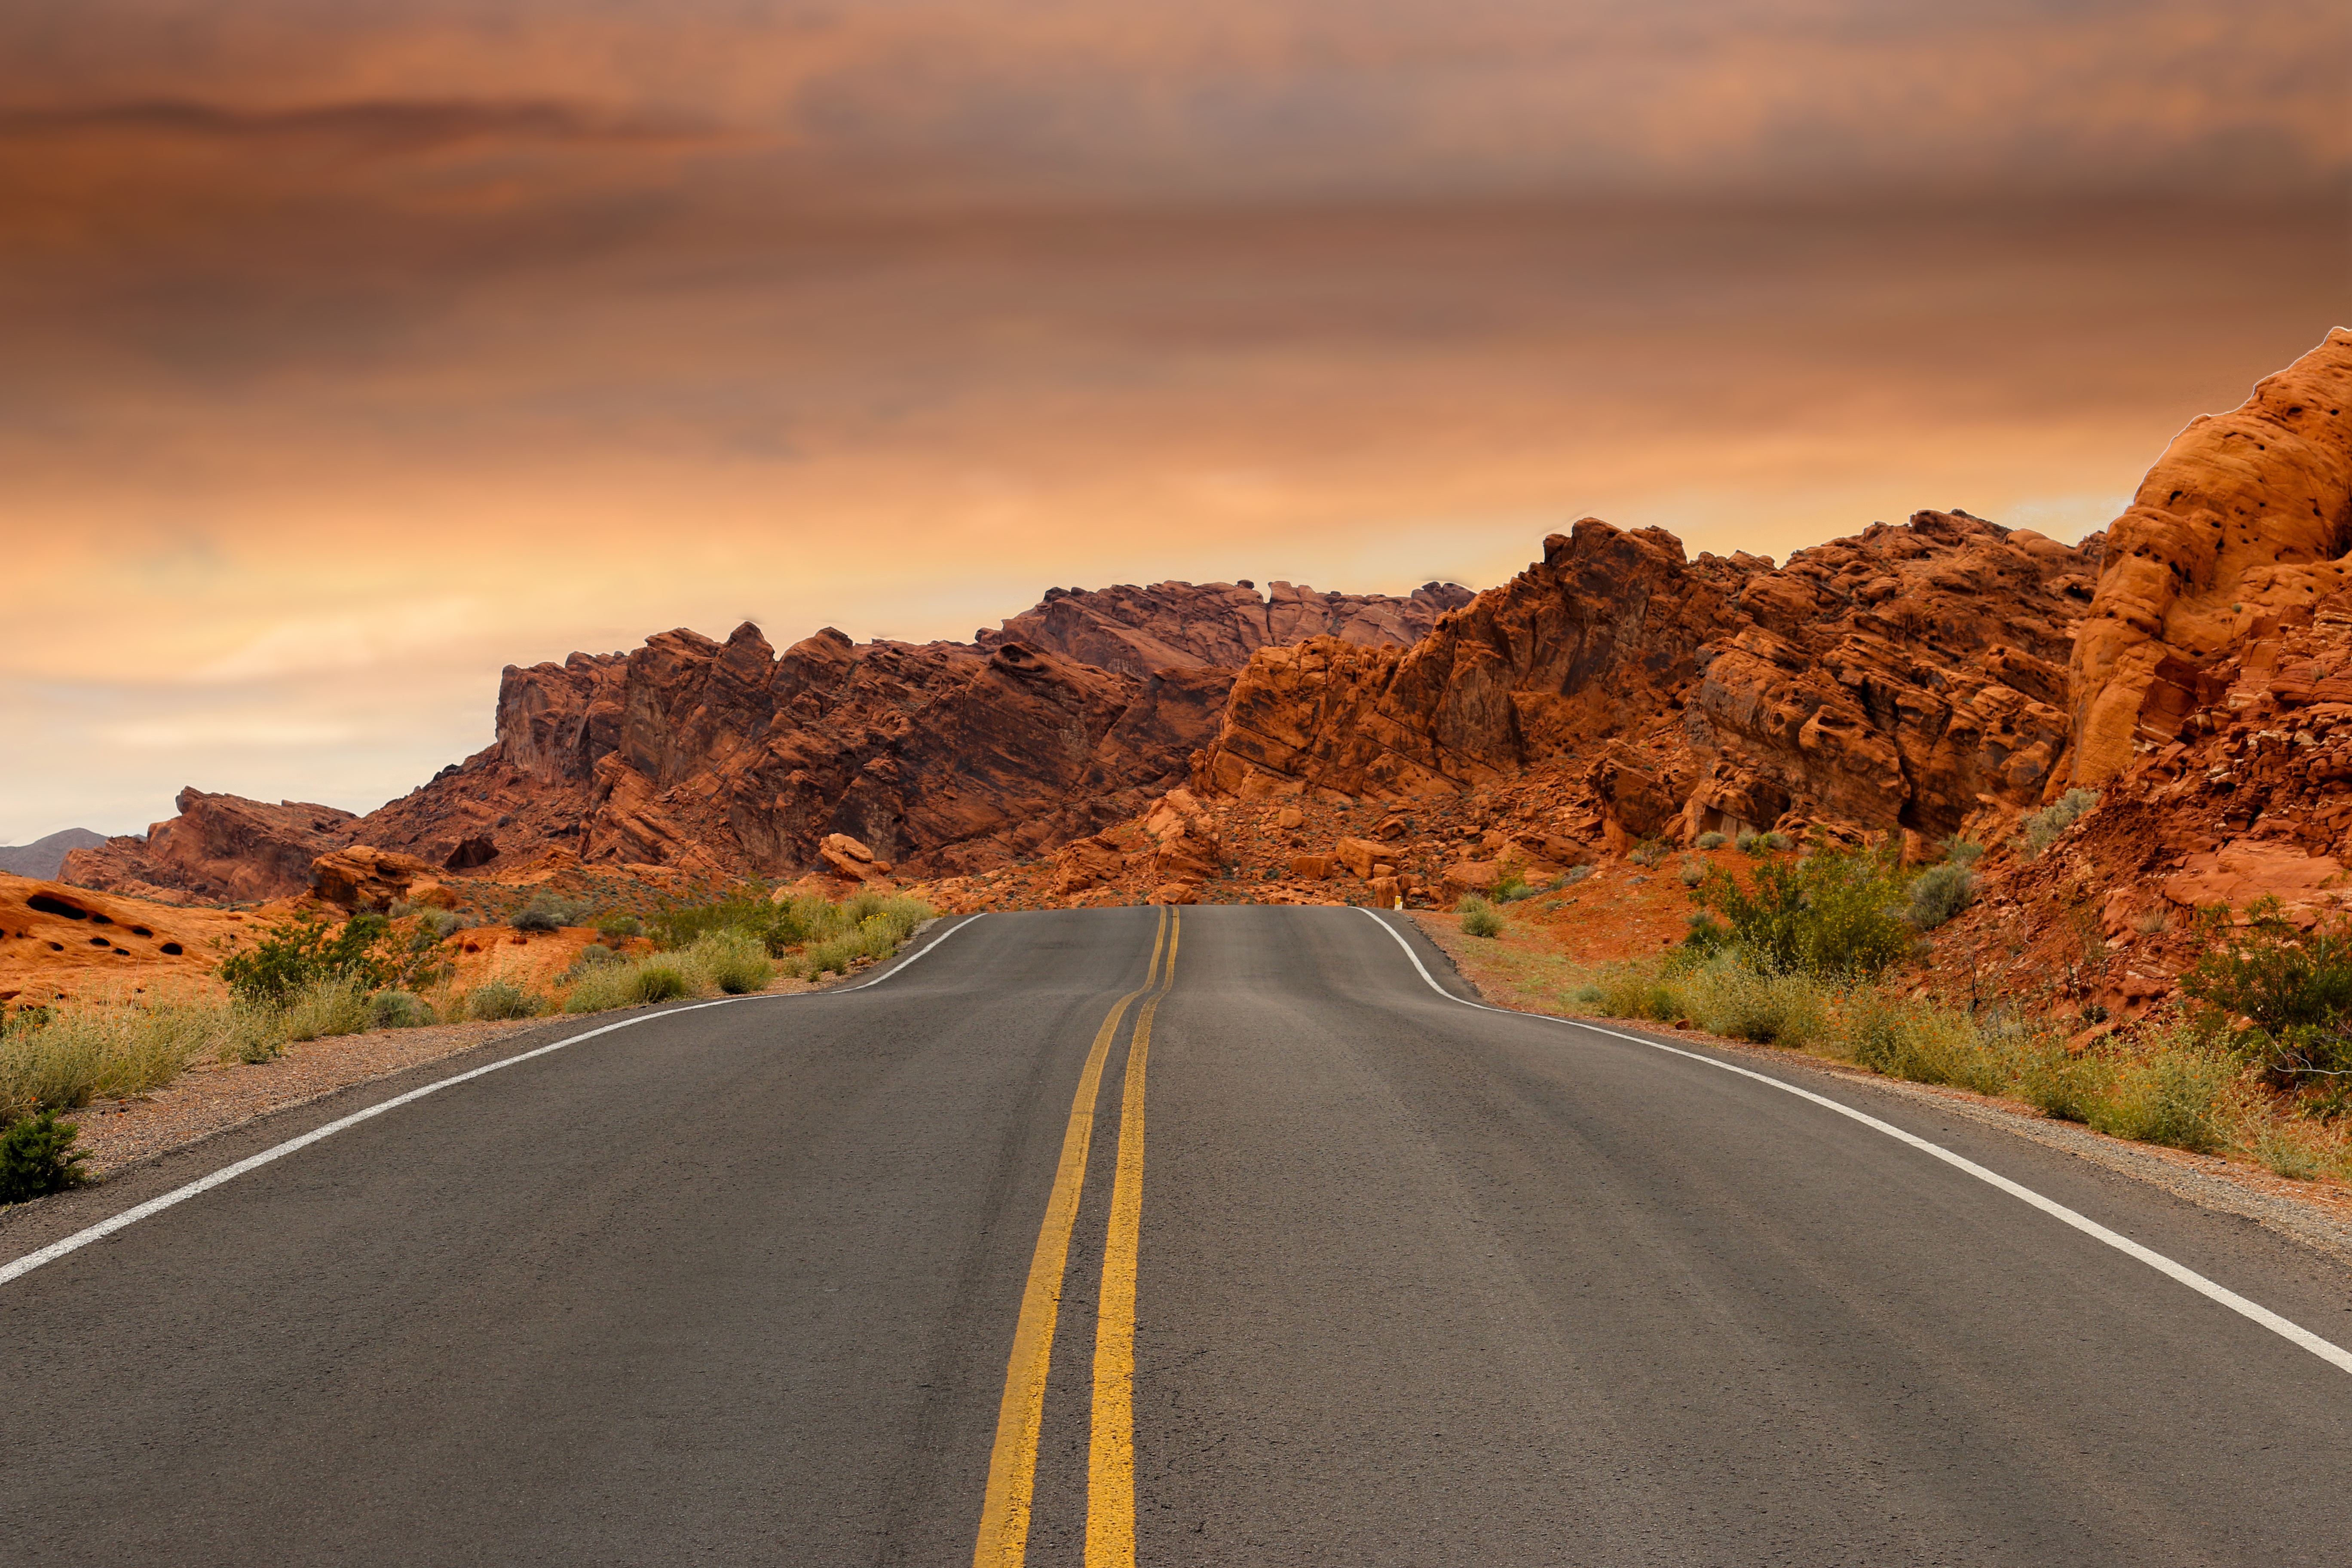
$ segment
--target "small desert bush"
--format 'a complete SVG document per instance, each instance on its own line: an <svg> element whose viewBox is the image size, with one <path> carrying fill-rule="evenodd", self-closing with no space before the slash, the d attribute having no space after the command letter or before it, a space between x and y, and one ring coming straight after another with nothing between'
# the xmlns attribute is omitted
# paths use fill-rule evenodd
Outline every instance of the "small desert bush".
<svg viewBox="0 0 2352 1568"><path fill-rule="evenodd" d="M542 1001L508 981L493 981L472 989L465 998L465 1011L468 1017L479 1020L507 1020L531 1017L545 1010Z"/></svg>
<svg viewBox="0 0 2352 1568"><path fill-rule="evenodd" d="M216 1050L247 1009L225 1003L170 1001L142 1003L80 1001L61 1004L33 1020L15 1019L0 1031L0 1123L34 1114L42 1110L71 1110L97 1098L124 1098L172 1082L196 1056Z"/></svg>
<svg viewBox="0 0 2352 1568"><path fill-rule="evenodd" d="M1685 887L1696 889L1705 878L1706 868L1704 863L1694 858L1685 859L1680 868L1680 878Z"/></svg>
<svg viewBox="0 0 2352 1568"><path fill-rule="evenodd" d="M2119 1064L2110 1091L2086 1119L2091 1127L2112 1135L2207 1154L2227 1147L2238 1112L2235 1068L2222 1054L2198 1046L2183 1030L2158 1037L2152 1049Z"/></svg>
<svg viewBox="0 0 2352 1568"><path fill-rule="evenodd" d="M283 1038L297 1042L363 1032L370 1026L372 1013L371 993L361 980L342 978L321 978L310 984L290 998L284 1011Z"/></svg>
<svg viewBox="0 0 2352 1568"><path fill-rule="evenodd" d="M2022 818L2017 847L2025 858L2035 858L2061 835L2099 805L2100 795L2093 791L2077 788L2068 790L2056 803Z"/></svg>
<svg viewBox="0 0 2352 1568"><path fill-rule="evenodd" d="M1928 868L1914 880L1910 889L1907 911L1912 923L1923 931L1936 929L1964 910L1973 901L1977 889L1973 872L1966 866L1948 862Z"/></svg>
<svg viewBox="0 0 2352 1568"><path fill-rule="evenodd" d="M1726 836L1719 831L1711 830L1700 834L1696 840L1696 847L1702 850L1714 850L1721 848L1727 841Z"/></svg>
<svg viewBox="0 0 2352 1568"><path fill-rule="evenodd" d="M776 967L761 938L738 931L719 931L705 935L682 955L688 966L698 971L718 990L730 995L761 992L774 978Z"/></svg>
<svg viewBox="0 0 2352 1568"><path fill-rule="evenodd" d="M596 924L600 938L608 946L617 948L627 941L643 935L645 928L641 920L634 914L623 912L604 915Z"/></svg>
<svg viewBox="0 0 2352 1568"><path fill-rule="evenodd" d="M1760 971L1727 953L1685 973L1680 984L1688 1014L1706 1031L1731 1038L1801 1049L1813 1048L1828 1033L1832 991L1813 977L1803 973Z"/></svg>
<svg viewBox="0 0 2352 1568"><path fill-rule="evenodd" d="M510 922L517 931L550 932L577 924L585 919L589 911L586 903L541 891L526 907L513 915Z"/></svg>
<svg viewBox="0 0 2352 1568"><path fill-rule="evenodd" d="M1663 863L1668 853L1667 846L1657 840L1645 838L1636 843L1629 852L1629 858L1644 869L1654 869Z"/></svg>
<svg viewBox="0 0 2352 1568"><path fill-rule="evenodd" d="M2200 1023L2209 1037L2224 1037L2242 1057L2256 1064L2272 1082L2290 1089L2319 1079L2341 1079L2352 1071L2352 923L2304 933L2282 917L2274 897L2252 905L2244 932L2221 937L2181 978L2181 990L2207 1009ZM2210 937L2224 931L2219 912L2209 911L2202 923Z"/></svg>
<svg viewBox="0 0 2352 1568"><path fill-rule="evenodd" d="M404 991L389 990L377 994L368 1001L368 1026L377 1030L420 1026L434 1022L434 1009L419 997Z"/></svg>
<svg viewBox="0 0 2352 1568"><path fill-rule="evenodd" d="M306 914L267 926L252 946L226 959L217 971L235 994L247 1002L284 1006L317 983L349 981L370 990L391 980L395 952L401 945L388 920L380 915L362 913L336 928Z"/></svg>
<svg viewBox="0 0 2352 1568"><path fill-rule="evenodd" d="M2116 1068L2109 1059L2093 1053L2070 1051L2062 1041L2053 1039L2038 1042L2020 1058L2014 1094L2053 1119L2088 1124L2111 1094Z"/></svg>
<svg viewBox="0 0 2352 1568"><path fill-rule="evenodd" d="M47 1110L13 1121L0 1136L0 1205L21 1203L85 1184L89 1178L78 1168L85 1156L72 1149L79 1130L73 1123L58 1123L54 1110Z"/></svg>
<svg viewBox="0 0 2352 1568"><path fill-rule="evenodd" d="M1766 973L1865 977L1874 975L1910 952L1912 930L1894 910L1903 892L1893 879L1892 862L1885 856L1825 852L1791 861L1764 861L1754 867L1746 884L1720 868L1709 872L1693 894L1701 910L1723 917L1695 923L1687 945L1700 955L1726 949Z"/></svg>
<svg viewBox="0 0 2352 1568"><path fill-rule="evenodd" d="M692 994L692 984L684 967L673 961L649 960L635 967L632 978L633 1001L640 1005L683 998Z"/></svg>
<svg viewBox="0 0 2352 1568"><path fill-rule="evenodd" d="M1464 897L1457 906L1463 932L1475 937L1492 938L1499 936L1506 924L1498 910L1485 898L1472 894Z"/></svg>

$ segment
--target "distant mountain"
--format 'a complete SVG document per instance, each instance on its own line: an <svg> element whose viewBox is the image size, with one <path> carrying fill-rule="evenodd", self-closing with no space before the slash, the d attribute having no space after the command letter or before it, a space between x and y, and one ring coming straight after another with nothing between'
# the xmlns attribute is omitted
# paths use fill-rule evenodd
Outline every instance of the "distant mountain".
<svg viewBox="0 0 2352 1568"><path fill-rule="evenodd" d="M106 836L77 826L53 833L26 846L0 847L0 872L42 879L54 879L58 873L66 852L77 848L90 847L106 843Z"/></svg>

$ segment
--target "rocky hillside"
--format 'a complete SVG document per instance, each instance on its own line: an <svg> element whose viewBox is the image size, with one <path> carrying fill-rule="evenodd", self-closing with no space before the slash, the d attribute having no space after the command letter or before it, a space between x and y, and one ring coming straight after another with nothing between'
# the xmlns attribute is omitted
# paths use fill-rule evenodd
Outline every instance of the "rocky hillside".
<svg viewBox="0 0 2352 1568"><path fill-rule="evenodd" d="M941 896L961 904L1209 899L1440 901L1491 882L1506 859L1538 878L1647 841L1687 845L1705 832L1780 829L1821 841L1898 840L1915 863L1954 833L1987 845L1984 900L1939 938L1937 964L1961 987L2067 980L2092 1011L2129 1014L2165 994L2187 952L2189 908L2276 895L2298 921L2340 906L2352 841L2352 334L2341 328L2231 413L2196 420L2176 439L2113 528L2074 547L1958 512L1924 512L1772 562L1750 556L1687 558L1672 535L1588 521L1546 541L1544 559L1402 649L1310 641L1255 655L1181 800L1062 850L1051 867L947 885ZM2105 802L2038 858L2016 847L2021 818L2085 784Z"/></svg>
<svg viewBox="0 0 2352 1568"><path fill-rule="evenodd" d="M1388 799L1442 797L1572 758L1585 764L1563 805L1586 831L1627 839L1822 824L1838 835L1894 827L1945 836L1989 808L2014 810L2038 799L2067 743L2065 662L2101 563L2101 536L2073 547L1959 513L1927 512L1798 552L1782 566L1751 556L1685 558L1679 542L1656 529L1625 532L1592 518L1545 542L1544 559L1406 649L1360 648L1322 640L1259 654L1240 678L1220 736L1195 771L1200 792L1256 800L1307 792Z"/></svg>
<svg viewBox="0 0 2352 1568"><path fill-rule="evenodd" d="M857 644L828 628L778 653L747 623L722 643L684 629L651 637L641 648L504 671L493 745L369 816L184 790L176 820L70 855L61 874L75 884L164 898L249 900L301 892L319 857L354 844L408 854L456 871L517 863L554 846L589 863L643 864L723 875L799 873L816 867L827 835L853 837L905 875L942 875L1008 862L1128 816L1187 776L1192 752L1213 740L1235 668L1260 648L1307 635L1408 644L1471 595L1460 587L1430 584L1408 597L1323 594L1281 583L1264 597L1249 584L1161 584L1093 592L1062 591L971 645Z"/></svg>

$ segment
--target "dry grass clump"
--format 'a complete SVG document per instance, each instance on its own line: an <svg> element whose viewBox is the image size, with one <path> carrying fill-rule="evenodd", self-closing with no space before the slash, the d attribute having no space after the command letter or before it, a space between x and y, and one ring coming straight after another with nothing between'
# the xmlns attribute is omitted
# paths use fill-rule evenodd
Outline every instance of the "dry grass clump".
<svg viewBox="0 0 2352 1568"><path fill-rule="evenodd" d="M2352 1152L2343 1132L2304 1118L2280 1117L2254 1085L2260 1070L2184 1018L2168 1019L2129 1042L2072 1052L2056 1034L1998 1013L1979 1016L1936 1001L1908 997L1874 984L1759 970L1727 953L1699 963L1682 959L1612 965L1562 997L1570 1005L1607 1016L1687 1024L1725 1037L1799 1049L1910 1081L1952 1086L2021 1102L2112 1136L2206 1153L2243 1150L2281 1175L2308 1180L2328 1173L2352 1176Z"/></svg>

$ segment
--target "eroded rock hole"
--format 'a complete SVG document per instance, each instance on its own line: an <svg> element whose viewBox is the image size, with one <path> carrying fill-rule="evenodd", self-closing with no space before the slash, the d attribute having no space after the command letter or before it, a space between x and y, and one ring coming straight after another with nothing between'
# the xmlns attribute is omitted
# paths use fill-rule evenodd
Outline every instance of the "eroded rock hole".
<svg viewBox="0 0 2352 1568"><path fill-rule="evenodd" d="M129 928L132 933L140 937L152 939L153 933L152 930L143 926L134 925Z"/></svg>
<svg viewBox="0 0 2352 1568"><path fill-rule="evenodd" d="M179 942L167 941L161 944L160 951L165 954L173 955L180 955L184 953L184 950Z"/></svg>
<svg viewBox="0 0 2352 1568"><path fill-rule="evenodd" d="M100 936L95 936L88 940L90 945L101 948L107 948L112 945L107 938Z"/></svg>
<svg viewBox="0 0 2352 1568"><path fill-rule="evenodd" d="M89 911L45 893L36 893L27 900L28 907L39 911L78 921L89 918Z"/></svg>

